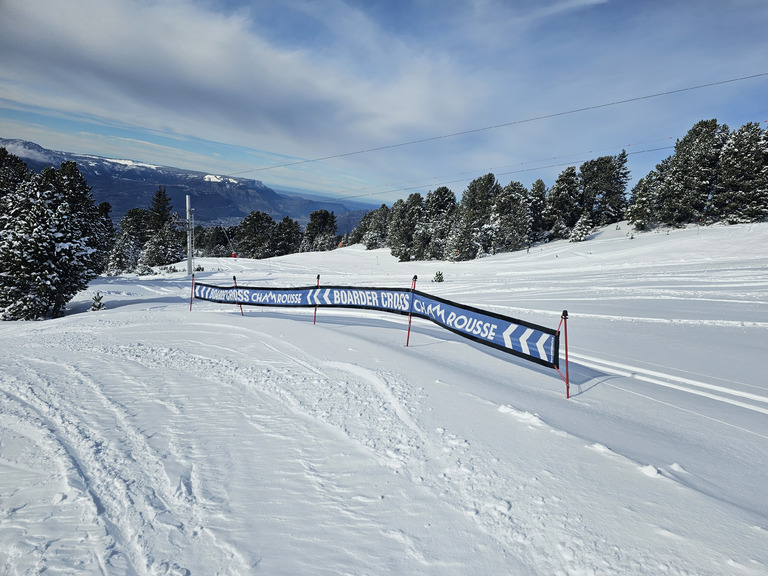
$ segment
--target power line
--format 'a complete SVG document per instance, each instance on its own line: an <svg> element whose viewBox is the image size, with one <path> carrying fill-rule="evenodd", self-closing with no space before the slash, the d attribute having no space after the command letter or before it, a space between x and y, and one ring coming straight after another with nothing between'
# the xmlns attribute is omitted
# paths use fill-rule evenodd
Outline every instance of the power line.
<svg viewBox="0 0 768 576"><path fill-rule="evenodd" d="M349 152L311 159L300 160L237 172L229 175L234 176L243 174L318 162L402 147L477 133L485 131L569 115L635 102L732 83L762 77L768 76L768 72L757 74L672 90L600 104L503 123L494 125L447 134Z"/></svg>
<svg viewBox="0 0 768 576"><path fill-rule="evenodd" d="M438 187L461 182L465 182L474 178L473 176L464 176L462 172L463 177L456 179L422 185L417 185L405 187L395 188L379 192L372 192L354 195L347 195L343 196L343 200L381 195L422 189L433 186ZM502 176L558 167L565 166L572 166L573 162L562 162L547 165L527 168L497 173L495 176ZM643 150L628 152L627 155L634 155L671 149L675 146L664 146Z"/></svg>

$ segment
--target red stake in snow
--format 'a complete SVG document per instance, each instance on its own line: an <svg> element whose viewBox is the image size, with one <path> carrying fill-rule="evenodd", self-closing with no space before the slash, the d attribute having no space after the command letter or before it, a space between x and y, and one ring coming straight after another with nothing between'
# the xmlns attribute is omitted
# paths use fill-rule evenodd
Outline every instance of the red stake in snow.
<svg viewBox="0 0 768 576"><path fill-rule="evenodd" d="M237 277L233 275L233 279L234 287L237 288L236 278ZM244 316L243 307L242 309L242 304L240 304L241 316Z"/></svg>
<svg viewBox="0 0 768 576"><path fill-rule="evenodd" d="M315 308L314 309L314 319L313 324L316 324L316 318L318 305L316 304ZM320 276L318 273L317 278L317 287L319 290L320 284Z"/></svg>
<svg viewBox="0 0 768 576"><path fill-rule="evenodd" d="M411 302L410 306L409 315L408 331L407 336L406 347L408 347L409 343L411 327L411 318L413 307L414 300L413 296L413 292L414 292L417 279L417 275L414 275L412 280L411 295Z"/></svg>
<svg viewBox="0 0 768 576"><path fill-rule="evenodd" d="M567 327L568 311L564 310L561 317L561 321L558 327L557 333L559 334L560 330L560 326L563 326L564 335L565 357L565 368L566 372L564 378L558 367L556 370L566 384L566 398L570 398L569 381L569 372L568 349Z"/></svg>

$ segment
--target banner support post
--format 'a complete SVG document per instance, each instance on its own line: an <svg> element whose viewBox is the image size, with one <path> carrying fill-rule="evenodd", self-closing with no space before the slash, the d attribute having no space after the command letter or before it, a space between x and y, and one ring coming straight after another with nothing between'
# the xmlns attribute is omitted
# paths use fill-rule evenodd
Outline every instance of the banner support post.
<svg viewBox="0 0 768 576"><path fill-rule="evenodd" d="M190 313L192 310L192 306L194 298L195 280L195 276L193 272L192 274L192 283L190 301Z"/></svg>
<svg viewBox="0 0 768 576"><path fill-rule="evenodd" d="M314 319L313 324L316 325L316 320L318 305L316 302L314 309ZM318 274L317 277L317 286L318 290L319 291L320 283L320 274ZM319 292L318 292L318 293L319 296Z"/></svg>
<svg viewBox="0 0 768 576"><path fill-rule="evenodd" d="M563 310L562 316L564 331L565 354L566 382L566 398L569 399L570 397L569 374L568 345L567 324L568 314L567 310Z"/></svg>
<svg viewBox="0 0 768 576"><path fill-rule="evenodd" d="M569 399L570 397L569 363L568 356L568 348L567 325L568 314L567 310L563 310L561 317L560 323L555 334L559 337L560 331L560 327L563 327L565 340L565 376L564 376L556 363L555 368L563 381L566 383L566 398Z"/></svg>
<svg viewBox="0 0 768 576"><path fill-rule="evenodd" d="M237 288L236 276L233 275L233 283L235 288ZM242 304L239 304L241 312L241 316L245 316L244 315Z"/></svg>
<svg viewBox="0 0 768 576"><path fill-rule="evenodd" d="M411 329L412 315L414 299L413 296L413 292L414 292L417 279L417 275L414 275L412 280L410 308L408 318L408 331L407 336L406 347L409 347L409 342Z"/></svg>

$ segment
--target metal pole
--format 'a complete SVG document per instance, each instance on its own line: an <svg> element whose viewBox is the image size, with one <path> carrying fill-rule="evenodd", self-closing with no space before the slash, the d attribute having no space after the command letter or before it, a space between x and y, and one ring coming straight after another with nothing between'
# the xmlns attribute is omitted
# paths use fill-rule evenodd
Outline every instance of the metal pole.
<svg viewBox="0 0 768 576"><path fill-rule="evenodd" d="M190 195L186 195L186 210L187 232L187 274L192 275L194 271L194 266L193 262L194 254L194 246L193 237L194 231L191 216L192 211L191 208L191 199Z"/></svg>

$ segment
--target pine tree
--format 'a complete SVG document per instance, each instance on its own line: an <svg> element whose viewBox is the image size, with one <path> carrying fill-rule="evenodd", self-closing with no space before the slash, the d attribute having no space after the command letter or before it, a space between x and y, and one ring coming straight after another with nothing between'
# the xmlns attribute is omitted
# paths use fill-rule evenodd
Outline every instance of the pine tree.
<svg viewBox="0 0 768 576"><path fill-rule="evenodd" d="M97 212L99 216L100 227L99 242L99 250L103 256L98 271L100 274L106 271L109 259L109 255L116 239L116 232L114 224L110 216L112 208L109 202L104 201L97 205Z"/></svg>
<svg viewBox="0 0 768 576"><path fill-rule="evenodd" d="M335 249L339 242L335 214L324 209L310 212L310 219L304 231L304 234L300 246L300 252L321 251L327 251Z"/></svg>
<svg viewBox="0 0 768 576"><path fill-rule="evenodd" d="M150 236L150 210L143 208L134 208L128 210L119 223L119 227L121 231L129 234L138 245L142 246L146 243Z"/></svg>
<svg viewBox="0 0 768 576"><path fill-rule="evenodd" d="M491 253L493 249L493 231L490 221L492 208L495 200L501 191L501 187L493 174L489 173L472 181L464 192L458 209L456 213L455 224L450 233L447 246L448 258L458 260L470 260Z"/></svg>
<svg viewBox="0 0 768 576"><path fill-rule="evenodd" d="M759 123L751 122L731 133L721 151L717 184L708 211L708 221L723 220L727 223L756 222L764 220L768 215L768 144L764 131L759 128Z"/></svg>
<svg viewBox="0 0 768 576"><path fill-rule="evenodd" d="M301 228L299 223L286 215L281 221L276 224L273 232L270 247L272 255L277 256L281 256L298 252L301 244Z"/></svg>
<svg viewBox="0 0 768 576"><path fill-rule="evenodd" d="M406 229L406 206L404 200L398 199L393 204L389 212L388 218L387 235L387 241L390 249L390 253L401 261L405 260L403 258L407 253L408 232Z"/></svg>
<svg viewBox="0 0 768 576"><path fill-rule="evenodd" d="M491 211L491 225L493 232L493 239L492 254L519 250L528 247L531 234L532 218L530 211L530 206L527 189L520 183L513 181L501 190L497 196Z"/></svg>
<svg viewBox="0 0 768 576"><path fill-rule="evenodd" d="M206 257L226 257L232 253L226 231L222 226L218 225L217 226L205 227L199 225L195 227L195 244L197 254Z"/></svg>
<svg viewBox="0 0 768 576"><path fill-rule="evenodd" d="M168 195L165 186L159 186L153 197L151 205L149 208L147 227L149 235L153 235L162 230L166 224L170 223L172 219L171 217L172 211L171 199Z"/></svg>
<svg viewBox="0 0 768 576"><path fill-rule="evenodd" d="M421 220L417 224L415 233L419 243L421 259L434 260L439 260L445 257L447 239L450 231L454 224L454 216L456 209L456 197L451 190L444 186L438 188L434 191L429 192L424 202Z"/></svg>
<svg viewBox="0 0 768 576"><path fill-rule="evenodd" d="M15 192L18 186L31 178L31 173L24 162L19 158L9 153L6 148L0 146L0 198L10 193Z"/></svg>
<svg viewBox="0 0 768 576"><path fill-rule="evenodd" d="M109 253L105 273L110 276L116 276L123 273L132 272L136 270L141 252L141 247L133 236L124 231L119 233Z"/></svg>
<svg viewBox="0 0 768 576"><path fill-rule="evenodd" d="M546 238L548 231L546 224L545 212L546 206L547 189L544 181L538 178L532 185L528 195L529 201L529 209L531 216L531 233L529 239L529 246Z"/></svg>
<svg viewBox="0 0 768 576"><path fill-rule="evenodd" d="M612 161L610 156L604 156L584 162L579 168L578 175L580 192L578 200L578 209L581 216L585 213L589 214L590 218L596 219L598 199L602 196L604 190L609 188L612 175Z"/></svg>
<svg viewBox="0 0 768 576"><path fill-rule="evenodd" d="M371 250L383 247L387 245L387 235L389 215L389 209L384 203L378 209L368 213L361 222L364 231L362 234L361 240L367 250Z"/></svg>
<svg viewBox="0 0 768 576"><path fill-rule="evenodd" d="M19 183L13 189L6 181L1 185L7 192L1 197L0 224L0 307L4 319L32 319L63 314L67 302L97 276L103 266L107 232L104 221L90 194L90 188L74 162L64 162L59 170L49 167Z"/></svg>
<svg viewBox="0 0 768 576"><path fill-rule="evenodd" d="M587 239L592 229L592 224L590 215L585 211L577 222L572 231L569 238L569 242L581 242Z"/></svg>
<svg viewBox="0 0 768 576"><path fill-rule="evenodd" d="M389 212L387 235L391 253L401 261L408 261L418 256L414 245L414 234L422 213L422 197L418 192L410 195L406 201L400 199L395 202ZM423 255L423 244L420 251Z"/></svg>
<svg viewBox="0 0 768 576"><path fill-rule="evenodd" d="M550 223L550 234L553 239L566 238L580 217L579 205L580 191L579 181L575 167L569 166L563 170L548 193L546 210L548 223Z"/></svg>
<svg viewBox="0 0 768 576"><path fill-rule="evenodd" d="M613 171L610 186L598 200L598 209L600 221L600 225L616 223L625 218L628 206L627 193L627 186L630 180L630 172L627 167L628 157L626 150L622 150L620 154L613 157Z"/></svg>
<svg viewBox="0 0 768 576"><path fill-rule="evenodd" d="M181 261L186 258L186 244L182 241L183 233L179 233L179 222L172 220L164 225L162 229L152 235L143 248L137 266L137 272L141 274L147 274L151 272L151 268L157 266L164 266Z"/></svg>
<svg viewBox="0 0 768 576"><path fill-rule="evenodd" d="M238 228L237 238L238 250L238 254L242 257L259 259L266 258L271 256L271 238L276 224L270 215L264 212L258 211L252 211L249 215L245 217Z"/></svg>
<svg viewBox="0 0 768 576"><path fill-rule="evenodd" d="M103 302L103 295L97 291L92 298L92 304L90 310L93 311L99 311L105 309L106 306Z"/></svg>
<svg viewBox="0 0 768 576"><path fill-rule="evenodd" d="M643 178L639 180L632 190L628 208L626 213L628 221L638 230L648 230L654 228L660 223L661 205L660 191L671 162L671 156L661 162Z"/></svg>
<svg viewBox="0 0 768 576"><path fill-rule="evenodd" d="M29 179L24 181L0 198L0 316L4 320L28 320L44 318L47 314L54 296L53 284L58 278L54 265L55 249L54 232L51 225L53 218L49 191L40 187L39 175L31 175Z"/></svg>
<svg viewBox="0 0 768 576"><path fill-rule="evenodd" d="M721 150L728 136L729 131L727 125L718 125L716 119L697 122L684 137L675 144L675 152L671 159L659 189L660 211L660 221L668 225L681 226L689 223L705 221L707 207L716 188L718 175L718 165Z"/></svg>

